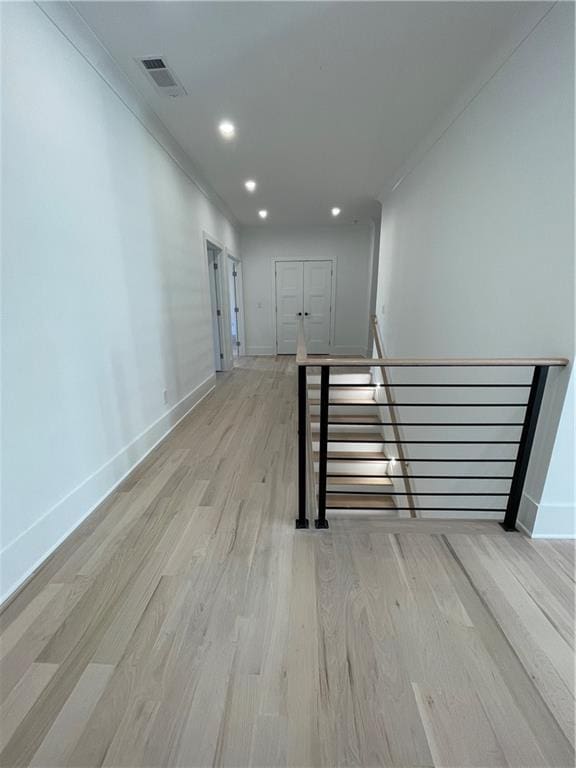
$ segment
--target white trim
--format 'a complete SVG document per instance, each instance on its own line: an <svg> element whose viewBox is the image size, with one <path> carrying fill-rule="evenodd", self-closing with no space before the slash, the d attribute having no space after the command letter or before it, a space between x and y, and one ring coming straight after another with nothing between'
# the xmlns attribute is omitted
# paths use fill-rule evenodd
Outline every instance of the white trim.
<svg viewBox="0 0 576 768"><path fill-rule="evenodd" d="M523 530L531 537L535 524L536 518L538 511L538 503L526 493L522 491L517 518L517 526L521 525Z"/></svg>
<svg viewBox="0 0 576 768"><path fill-rule="evenodd" d="M530 496L524 492L521 499L519 515L517 521L517 526L531 538L536 539L576 539L576 510L574 506L569 504L556 504L538 503ZM555 532L551 533L541 530L543 520L545 520L545 527ZM532 525L530 529L530 520Z"/></svg>
<svg viewBox="0 0 576 768"><path fill-rule="evenodd" d="M532 535L529 529L519 520L517 520L516 525L519 530L525 535L530 538L532 538Z"/></svg>
<svg viewBox="0 0 576 768"><path fill-rule="evenodd" d="M340 345L336 345L332 347L333 354L338 356L342 355L358 357L367 357L367 366L369 365L370 357L367 348L360 345L354 346Z"/></svg>
<svg viewBox="0 0 576 768"><path fill-rule="evenodd" d="M518 520L517 523L517 528L519 528L521 532L531 539L540 540L550 539L551 540L572 540L576 539L576 533L571 535L555 534L534 534L525 526Z"/></svg>
<svg viewBox="0 0 576 768"><path fill-rule="evenodd" d="M215 375L214 373L144 430L120 451L52 507L0 551L2 594L0 598L0 605L8 598L29 578L58 547L118 486L215 387ZM135 462L132 458L135 453L140 456ZM25 563L33 557L31 566Z"/></svg>
<svg viewBox="0 0 576 768"><path fill-rule="evenodd" d="M147 101L144 95L127 76L103 43L82 16L81 11L69 2L54 2L50 0L36 0L35 4L39 9L132 114L179 168L198 189L233 225L238 226L239 222L222 199L215 192L196 166L193 160L177 141Z"/></svg>
<svg viewBox="0 0 576 768"><path fill-rule="evenodd" d="M549 504L545 502L541 502L538 507L538 512L531 538L576 539L576 509L573 505L567 504Z"/></svg>
<svg viewBox="0 0 576 768"><path fill-rule="evenodd" d="M251 356L275 356L276 354L273 346L257 346L247 345L246 348L246 355Z"/></svg>
<svg viewBox="0 0 576 768"><path fill-rule="evenodd" d="M472 84L456 100L449 109L442 114L425 137L392 176L384 188L377 197L379 202L385 203L387 197L399 187L405 180L421 163L433 148L459 119L472 104L488 84L512 57L518 49L531 35L557 3L553 2L543 12L534 2L535 10L516 27L504 45L491 57L482 66L479 73L475 78Z"/></svg>
<svg viewBox="0 0 576 768"><path fill-rule="evenodd" d="M220 290L221 312L221 322L220 320L222 349L220 350L223 355L222 362L222 371L227 371L232 369L233 365L233 360L231 336L230 311L229 289L228 280L223 278L226 272L225 266L228 251L224 244L205 230L203 228L202 233L203 249L205 260L207 280L206 289L210 290L208 270L207 249L208 243L217 248L219 252L216 258L218 266L218 282Z"/></svg>
<svg viewBox="0 0 576 768"><path fill-rule="evenodd" d="M238 348L238 356L242 356L246 354L246 341L244 315L243 269L241 258L232 255L229 249L225 249L227 258L233 262L240 269L236 269L237 273L236 286L236 298L240 312L238 313L240 317L236 319L237 325L237 330L240 337L240 345Z"/></svg>

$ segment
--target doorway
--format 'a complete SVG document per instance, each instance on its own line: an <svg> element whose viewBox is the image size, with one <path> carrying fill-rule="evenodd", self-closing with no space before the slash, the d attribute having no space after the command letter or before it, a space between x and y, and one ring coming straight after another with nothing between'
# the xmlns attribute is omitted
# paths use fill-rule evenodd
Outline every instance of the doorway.
<svg viewBox="0 0 576 768"><path fill-rule="evenodd" d="M211 316L213 343L214 361L214 367L216 371L220 371L224 370L224 343L222 301L222 293L221 284L219 276L220 260L222 249L207 241L206 248L208 263L211 310Z"/></svg>
<svg viewBox="0 0 576 768"><path fill-rule="evenodd" d="M308 352L312 354L325 354L330 352L330 338L332 315L333 262L329 260L292 261L276 261L275 268L276 311L276 340L277 354L295 354L298 334L299 317L303 318Z"/></svg>

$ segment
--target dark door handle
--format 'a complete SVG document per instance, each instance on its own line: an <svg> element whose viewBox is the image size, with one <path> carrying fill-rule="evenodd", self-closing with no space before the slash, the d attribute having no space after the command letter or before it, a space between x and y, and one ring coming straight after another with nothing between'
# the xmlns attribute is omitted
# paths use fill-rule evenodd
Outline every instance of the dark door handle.
<svg viewBox="0 0 576 768"><path fill-rule="evenodd" d="M298 316L302 316L302 312L298 312Z"/></svg>
<svg viewBox="0 0 576 768"><path fill-rule="evenodd" d="M307 312L304 313L306 317L307 316L310 314Z"/></svg>

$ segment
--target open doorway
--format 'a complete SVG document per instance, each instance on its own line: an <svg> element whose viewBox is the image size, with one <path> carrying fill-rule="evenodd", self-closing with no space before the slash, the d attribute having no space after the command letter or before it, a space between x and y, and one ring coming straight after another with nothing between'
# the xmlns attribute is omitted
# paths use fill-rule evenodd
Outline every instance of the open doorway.
<svg viewBox="0 0 576 768"><path fill-rule="evenodd" d="M232 354L234 359L239 358L244 353L243 349L244 339L243 318L241 261L228 254L228 277L230 308L230 321L232 348Z"/></svg>
<svg viewBox="0 0 576 768"><path fill-rule="evenodd" d="M216 371L220 371L224 370L224 338L222 288L219 274L220 264L220 257L222 253L222 249L210 242L206 240L206 248L208 263L211 309L211 317L213 341L214 359L214 367Z"/></svg>

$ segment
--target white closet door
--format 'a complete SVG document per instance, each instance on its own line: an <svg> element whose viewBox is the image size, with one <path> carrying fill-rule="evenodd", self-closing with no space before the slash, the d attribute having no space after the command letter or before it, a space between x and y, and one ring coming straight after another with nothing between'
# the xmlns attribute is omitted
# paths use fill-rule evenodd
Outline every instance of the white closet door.
<svg viewBox="0 0 576 768"><path fill-rule="evenodd" d="M289 261L285 262L276 262L276 302L277 354L296 354L298 328L298 321L303 312L303 261Z"/></svg>
<svg viewBox="0 0 576 768"><path fill-rule="evenodd" d="M304 297L303 301L307 347L308 354L327 354L330 350L332 274L332 261L306 261L304 265Z"/></svg>

